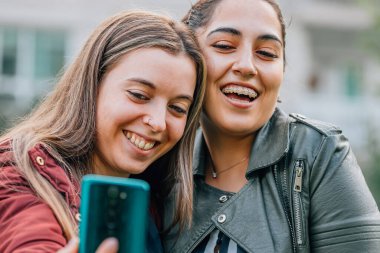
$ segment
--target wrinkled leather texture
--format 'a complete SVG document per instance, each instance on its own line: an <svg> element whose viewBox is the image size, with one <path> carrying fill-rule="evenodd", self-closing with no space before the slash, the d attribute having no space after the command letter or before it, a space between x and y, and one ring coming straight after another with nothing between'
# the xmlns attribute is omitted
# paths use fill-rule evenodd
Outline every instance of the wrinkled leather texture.
<svg viewBox="0 0 380 253"><path fill-rule="evenodd" d="M179 233L177 228L172 229L164 238L165 252L181 253L190 252L216 227L235 241L248 252L294 252L292 241L295 236L296 252L345 252L380 252L380 212L366 184L360 168L346 138L339 129L329 124L307 119L299 115L288 115L277 108L270 120L259 132L253 145L246 175L248 182L241 190L224 203L220 203L218 199L210 197L208 186L204 184L203 173L205 162L206 147L201 131L197 133L194 161L195 193L193 221L192 227ZM291 206L292 218L288 221L283 205L284 200L279 194L273 171L275 166L287 173L288 182L281 184L287 186L283 190ZM300 158L305 164L302 180L302 192L295 194L293 187L295 174L295 164ZM295 205L299 208L300 231L291 232L294 228L288 224L294 220ZM169 198L166 203L167 211L164 222L167 226L173 214L173 199ZM220 214L227 215L224 223L217 222ZM302 238L298 246L298 235Z"/></svg>

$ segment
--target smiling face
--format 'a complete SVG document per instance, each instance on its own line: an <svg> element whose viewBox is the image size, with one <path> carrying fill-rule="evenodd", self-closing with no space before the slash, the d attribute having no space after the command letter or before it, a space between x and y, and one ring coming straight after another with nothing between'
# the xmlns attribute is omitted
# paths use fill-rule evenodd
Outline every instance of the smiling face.
<svg viewBox="0 0 380 253"><path fill-rule="evenodd" d="M208 68L208 74L204 113L202 117L202 126L207 130L214 132L220 131L224 134L239 136L250 135L262 127L269 119L274 112L284 71L283 46L281 27L277 14L271 5L261 0L222 0L216 8L211 19L206 26L197 29L197 34Z"/></svg>
<svg viewBox="0 0 380 253"><path fill-rule="evenodd" d="M96 125L97 129L96 140L96 150L94 156L94 172L98 174L120 176L126 177L132 174L142 173L150 164L170 150L178 141L182 137L186 123L188 112L192 102L196 79L195 65L189 57L183 54L174 55L157 48L143 48L131 52L125 55L112 67L105 74L100 85L97 101Z"/></svg>

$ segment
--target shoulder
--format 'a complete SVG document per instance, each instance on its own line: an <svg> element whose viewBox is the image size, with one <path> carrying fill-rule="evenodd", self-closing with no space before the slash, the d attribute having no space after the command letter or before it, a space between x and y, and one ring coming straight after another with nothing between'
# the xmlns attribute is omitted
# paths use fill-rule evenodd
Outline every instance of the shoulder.
<svg viewBox="0 0 380 253"><path fill-rule="evenodd" d="M17 250L28 252L55 252L60 248L64 246L66 242L61 228L52 211L47 204L37 197L33 191L17 171L12 168L8 167L5 171L0 180L0 252L13 252Z"/></svg>
<svg viewBox="0 0 380 253"><path fill-rule="evenodd" d="M13 155L10 146L0 145L0 240L0 251L5 253L18 251L29 252L55 252L66 243L62 230L52 211L47 204L39 198L13 161Z"/></svg>
<svg viewBox="0 0 380 253"><path fill-rule="evenodd" d="M21 172L16 165L13 152L11 146L10 142L4 142L0 144L0 190L8 188L17 189L17 191L24 189L30 190L28 186L27 182L22 175Z"/></svg>
<svg viewBox="0 0 380 253"><path fill-rule="evenodd" d="M340 128L333 124L313 119L308 118L302 115L293 113L288 115L291 122L289 139L294 153L298 155L302 154L306 158L310 158L310 161L314 161L315 157L323 155L323 159L327 160L338 154L342 159L346 156L350 149L350 145L348 140Z"/></svg>
<svg viewBox="0 0 380 253"><path fill-rule="evenodd" d="M293 122L298 126L300 126L307 129L313 130L324 136L338 135L342 133L341 129L333 124L321 121L315 119L311 119L307 117L300 114L294 113L289 114L289 115Z"/></svg>

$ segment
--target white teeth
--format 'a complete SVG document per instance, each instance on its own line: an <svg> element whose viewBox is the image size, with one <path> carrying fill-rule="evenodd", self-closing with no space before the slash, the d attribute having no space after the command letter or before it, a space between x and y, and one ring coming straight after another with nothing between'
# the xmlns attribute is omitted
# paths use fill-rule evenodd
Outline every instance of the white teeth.
<svg viewBox="0 0 380 253"><path fill-rule="evenodd" d="M143 148L144 150L148 150L152 148L154 145L154 143L146 143L144 147Z"/></svg>
<svg viewBox="0 0 380 253"><path fill-rule="evenodd" d="M137 145L141 150L145 145L145 141L143 140L141 140L139 144Z"/></svg>
<svg viewBox="0 0 380 253"><path fill-rule="evenodd" d="M240 95L244 95L248 96L253 99L255 99L258 95L254 90L246 87L238 86L228 86L222 89L223 94L224 93L234 93Z"/></svg>
<svg viewBox="0 0 380 253"><path fill-rule="evenodd" d="M251 101L246 101L239 99L233 98L229 98L236 101L237 101L241 103L244 103L249 104L250 102Z"/></svg>
<svg viewBox="0 0 380 253"><path fill-rule="evenodd" d="M129 132L127 132L127 137L130 141L133 144L137 147L144 150L148 150L152 149L155 144L155 142L150 142L139 136L133 133Z"/></svg>

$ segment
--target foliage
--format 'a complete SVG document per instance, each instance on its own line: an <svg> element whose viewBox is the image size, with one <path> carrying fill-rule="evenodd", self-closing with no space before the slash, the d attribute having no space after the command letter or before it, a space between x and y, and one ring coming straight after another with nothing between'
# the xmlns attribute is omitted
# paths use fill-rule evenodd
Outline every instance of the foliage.
<svg viewBox="0 0 380 253"><path fill-rule="evenodd" d="M380 207L380 138L378 135L377 127L373 126L369 128L368 135L368 145L367 149L369 153L370 160L367 164L363 169L364 175L371 191L379 207Z"/></svg>
<svg viewBox="0 0 380 253"><path fill-rule="evenodd" d="M368 145L367 149L370 160L367 164L363 169L368 185L379 207L380 205L380 139L377 127L373 126L369 128L368 135ZM361 6L363 6L373 17L373 22L370 29L364 34L364 43L365 48L369 50L370 53L380 59L380 0L357 0Z"/></svg>
<svg viewBox="0 0 380 253"><path fill-rule="evenodd" d="M379 41L380 35L380 1L378 0L357 0L361 6L362 6L372 15L373 19L373 21L370 28L364 35L364 39L365 47L370 50L370 52L378 56L376 57L380 58L380 39Z"/></svg>
<svg viewBox="0 0 380 253"><path fill-rule="evenodd" d="M379 207L380 205L380 168L379 170L380 162L380 151L376 156L372 157L372 161L369 167L365 168L365 174L366 180L371 191Z"/></svg>

